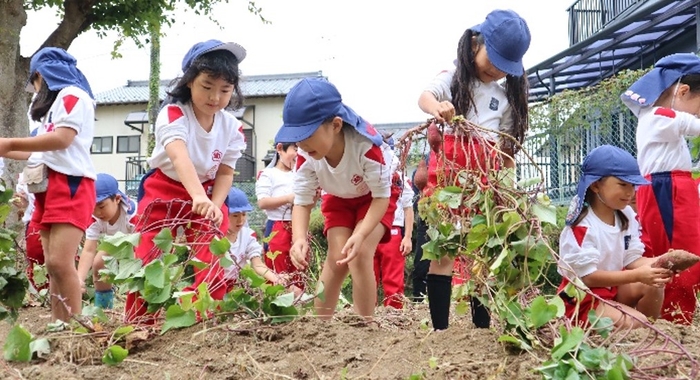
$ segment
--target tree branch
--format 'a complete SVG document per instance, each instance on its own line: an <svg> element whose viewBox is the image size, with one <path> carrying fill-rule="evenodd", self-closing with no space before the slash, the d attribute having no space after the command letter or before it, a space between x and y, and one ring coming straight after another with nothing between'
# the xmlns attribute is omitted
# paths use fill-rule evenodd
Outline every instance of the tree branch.
<svg viewBox="0 0 700 380"><path fill-rule="evenodd" d="M75 38L81 33L89 28L94 20L92 13L96 0L65 0L64 5L64 16L58 26L44 42L39 49L50 46L68 49Z"/></svg>

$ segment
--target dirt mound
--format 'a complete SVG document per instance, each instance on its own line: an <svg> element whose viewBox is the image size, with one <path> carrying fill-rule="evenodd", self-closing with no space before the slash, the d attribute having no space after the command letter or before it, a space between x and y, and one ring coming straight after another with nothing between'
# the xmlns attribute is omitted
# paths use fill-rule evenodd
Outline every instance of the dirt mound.
<svg viewBox="0 0 700 380"><path fill-rule="evenodd" d="M497 331L474 329L466 316L454 316L449 330L437 333L426 328L429 319L427 305L418 305L404 312L378 309L376 323L363 323L348 310L340 312L334 320L326 322L307 316L287 324L268 326L247 322L214 325L209 323L156 336L135 348L121 365L112 367L101 364L102 348L92 347L87 337L72 337L67 333L45 333L50 310L41 307L27 308L22 311L20 323L33 334L50 337L52 352L48 358L27 363L4 363L3 377L34 379L248 379L410 379L539 379L531 370L540 362L530 354L508 352L497 340ZM4 338L9 330L9 325L3 324L0 335Z"/></svg>

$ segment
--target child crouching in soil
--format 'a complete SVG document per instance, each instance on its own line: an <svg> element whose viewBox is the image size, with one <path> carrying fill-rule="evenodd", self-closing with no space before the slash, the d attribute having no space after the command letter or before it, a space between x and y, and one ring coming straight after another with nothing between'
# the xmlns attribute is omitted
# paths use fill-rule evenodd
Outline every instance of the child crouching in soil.
<svg viewBox="0 0 700 380"><path fill-rule="evenodd" d="M659 318L664 297L664 287L673 277L672 270L650 267L654 259L642 257L645 248L640 239L639 228L635 213L629 205L635 191L635 186L649 184L641 175L635 159L627 151L608 145L604 145L592 150L584 160L577 195L573 198L560 239L560 258L559 271L564 277L558 291L565 303L567 317L578 322L587 322L589 310L595 310L597 317L610 317L617 327L642 327L641 321ZM602 298L613 302L618 308L598 301L588 294L579 302L565 293L564 289L573 277L579 277L591 291Z"/></svg>
<svg viewBox="0 0 700 380"><path fill-rule="evenodd" d="M229 193L227 200L229 223L226 236L231 243L228 253L226 255L234 264L225 269L224 277L227 283L227 291L230 290L239 279L239 273L240 269L249 263L255 272L273 284L281 284L286 285L287 281L286 277L276 273L272 270L268 268L262 258L263 248L257 239L256 233L246 225L248 212L252 211L252 208L245 193L239 189L233 187ZM288 288L294 292L297 296L301 294L301 289L293 285Z"/></svg>

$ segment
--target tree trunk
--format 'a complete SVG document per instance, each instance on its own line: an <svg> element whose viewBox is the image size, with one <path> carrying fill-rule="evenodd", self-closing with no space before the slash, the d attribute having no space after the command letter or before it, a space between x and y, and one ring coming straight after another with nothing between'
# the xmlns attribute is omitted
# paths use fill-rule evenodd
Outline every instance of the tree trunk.
<svg viewBox="0 0 700 380"><path fill-rule="evenodd" d="M160 22L154 22L150 24L150 40L151 44L150 49L150 64L149 87L148 119L150 127L148 137L148 143L147 156L150 156L154 147L154 136L153 132L158 114L160 102L159 96L160 80Z"/></svg>
<svg viewBox="0 0 700 380"><path fill-rule="evenodd" d="M25 1L19 0L0 1L0 79L0 130L0 137L7 137L28 136L29 130L27 113L28 105L31 100L31 94L25 91L25 87L29 68L29 59L20 56L20 31L26 24L27 15L23 7ZM14 189L18 174L22 169L25 162L5 159L5 167L3 178L7 188Z"/></svg>

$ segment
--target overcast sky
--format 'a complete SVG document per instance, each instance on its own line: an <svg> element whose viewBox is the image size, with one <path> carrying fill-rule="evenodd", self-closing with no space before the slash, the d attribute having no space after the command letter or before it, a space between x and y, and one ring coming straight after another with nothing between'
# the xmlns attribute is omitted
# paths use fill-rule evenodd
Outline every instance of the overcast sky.
<svg viewBox="0 0 700 380"><path fill-rule="evenodd" d="M423 87L439 71L450 67L456 55L457 43L465 29L483 21L488 12L494 9L513 9L527 21L532 35L532 42L524 61L527 69L568 48L567 9L574 1L556 0L432 0L428 1L372 0L339 1L333 0L255 0L271 24L264 24L254 15L247 12L247 0L231 0L231 4L217 5L215 17L221 25L221 29L205 17L178 11L176 23L161 41L161 78L170 79L179 75L182 57L194 43L212 38L241 43L249 54L240 67L243 75L274 74L322 71L339 89L345 102L372 123L409 122L420 121L428 117L418 109L417 100ZM113 61L110 54L116 33L101 40L91 31L78 36L69 50L97 93L126 84L127 80L147 80L149 71L149 47L140 49L128 41L120 50L124 57ZM47 9L40 12L30 12L21 36L21 50L24 57L32 54L51 32L59 20L54 10Z"/></svg>

